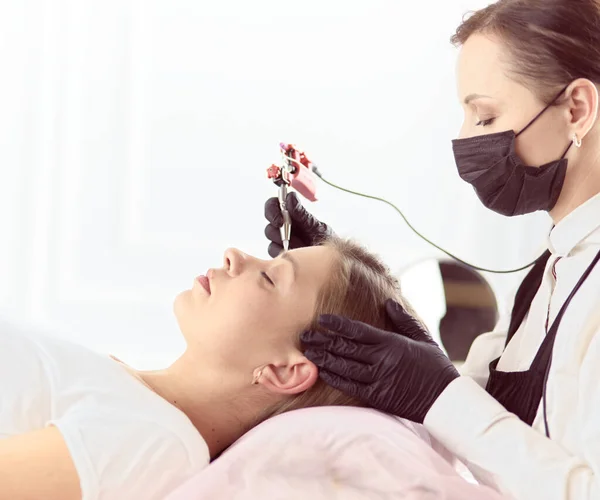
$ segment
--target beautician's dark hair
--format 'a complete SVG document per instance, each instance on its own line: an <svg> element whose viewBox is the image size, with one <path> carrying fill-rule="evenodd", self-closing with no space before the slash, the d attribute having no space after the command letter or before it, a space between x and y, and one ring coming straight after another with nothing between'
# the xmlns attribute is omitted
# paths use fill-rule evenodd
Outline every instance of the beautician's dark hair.
<svg viewBox="0 0 600 500"><path fill-rule="evenodd" d="M461 45L474 33L497 35L506 46L510 59L508 69L510 76L535 92L547 105L561 88L578 78L585 78L600 85L600 0L500 0L466 17L451 38L452 44Z"/></svg>
<svg viewBox="0 0 600 500"><path fill-rule="evenodd" d="M398 281L384 264L373 254L361 246L349 240L336 237L331 237L322 244L336 250L337 258L326 286L320 291L313 318L306 328L319 329L318 319L321 314L338 314L391 332L394 328L385 311L385 302L389 297L399 302L410 312L415 313L403 299ZM282 413L296 409L319 406L365 406L360 402L329 386L320 379L311 388L299 395L291 397L272 407L261 415L260 421ZM297 347L302 348L299 338Z"/></svg>

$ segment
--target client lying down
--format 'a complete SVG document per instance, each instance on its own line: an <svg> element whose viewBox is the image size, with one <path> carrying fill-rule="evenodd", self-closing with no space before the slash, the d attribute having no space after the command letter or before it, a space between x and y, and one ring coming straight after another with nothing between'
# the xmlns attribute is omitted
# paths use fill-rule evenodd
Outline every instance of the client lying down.
<svg viewBox="0 0 600 500"><path fill-rule="evenodd" d="M57 500L160 499L197 472L250 429L272 416L298 408L332 405L358 405L360 403L325 385L318 377L318 368L304 357L298 336L309 326L315 329L318 316L325 313L339 314L383 328L388 327L383 305L387 298L400 299L396 281L374 256L349 241L332 239L320 246L291 251L273 260L260 260L236 250L226 250L222 267L212 269L176 298L173 309L188 348L170 367L156 371L138 371L117 360L49 336L36 335L4 325L0 329L0 439L0 488L0 498Z"/></svg>

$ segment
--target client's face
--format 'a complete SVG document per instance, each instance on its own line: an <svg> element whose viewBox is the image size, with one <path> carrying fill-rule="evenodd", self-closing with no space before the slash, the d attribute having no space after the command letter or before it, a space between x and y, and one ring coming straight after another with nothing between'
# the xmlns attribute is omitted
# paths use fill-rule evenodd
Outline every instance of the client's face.
<svg viewBox="0 0 600 500"><path fill-rule="evenodd" d="M251 369L266 363L285 362L284 357L294 350L299 332L308 325L314 315L318 294L329 278L335 257L335 250L329 247L311 247L290 251L274 260L261 260L231 248L225 252L223 267L208 270L206 276L195 279L192 288L181 293L175 300L174 309L178 323L190 349L202 354L201 358L235 369Z"/></svg>

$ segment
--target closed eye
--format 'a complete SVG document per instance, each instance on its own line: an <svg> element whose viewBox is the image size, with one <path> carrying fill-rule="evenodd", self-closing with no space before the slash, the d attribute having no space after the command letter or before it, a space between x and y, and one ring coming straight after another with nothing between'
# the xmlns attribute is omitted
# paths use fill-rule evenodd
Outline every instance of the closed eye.
<svg viewBox="0 0 600 500"><path fill-rule="evenodd" d="M489 119L477 121L476 126L483 126L483 127L491 125L494 122L495 118L489 118Z"/></svg>
<svg viewBox="0 0 600 500"><path fill-rule="evenodd" d="M264 271L260 273L271 286L275 286L275 284L267 274Z"/></svg>

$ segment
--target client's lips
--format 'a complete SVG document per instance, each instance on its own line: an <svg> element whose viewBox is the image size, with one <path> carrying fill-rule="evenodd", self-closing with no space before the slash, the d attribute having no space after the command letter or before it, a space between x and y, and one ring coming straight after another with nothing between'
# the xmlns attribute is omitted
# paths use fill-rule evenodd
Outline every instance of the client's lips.
<svg viewBox="0 0 600 500"><path fill-rule="evenodd" d="M204 275L199 275L196 279L201 286L205 289L208 294L211 294L210 282L208 277Z"/></svg>

